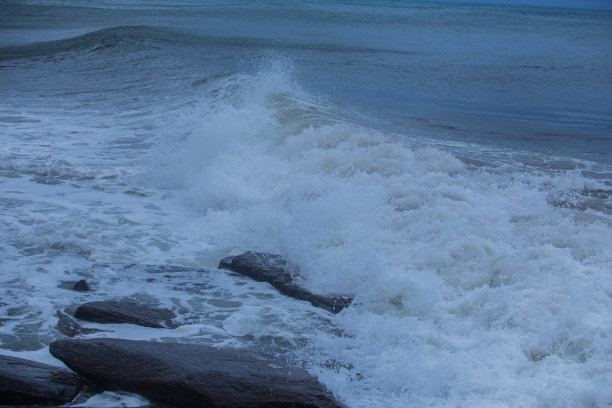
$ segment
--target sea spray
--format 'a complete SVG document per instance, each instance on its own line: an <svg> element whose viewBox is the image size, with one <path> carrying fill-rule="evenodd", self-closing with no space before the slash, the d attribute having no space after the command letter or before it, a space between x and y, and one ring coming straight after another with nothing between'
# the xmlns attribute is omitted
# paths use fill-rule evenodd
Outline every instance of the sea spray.
<svg viewBox="0 0 612 408"><path fill-rule="evenodd" d="M328 360L338 361L337 375L323 370L322 374L352 406L372 406L372 389L399 403L406 400L427 404L439 399L475 406L514 404L532 406L544 401L556 406L575 399L558 390L570 386L574 395L592 395L592 383L578 381L586 377L602 383L610 376L602 364L585 365L586 360L601 359L609 348L609 300L606 278L611 257L608 215L598 214L588 217L550 203L551 189L560 176L522 170L472 169L448 152L430 147L413 147L410 142L343 119L302 92L287 95L287 78L267 72L247 77L225 79L211 86L228 86L242 98L211 102L201 124L168 163L199 163L189 174L181 172L174 190L188 205L206 209L195 222L202 232L197 238L235 252L250 249L281 253L302 273L304 286L321 293L354 293L355 304L333 319L345 335L331 338L313 333L309 349L324 367ZM571 183L589 183L573 174ZM593 401L605 401L605 394L598 394ZM296 129L295 123L309 123Z"/></svg>
<svg viewBox="0 0 612 408"><path fill-rule="evenodd" d="M80 1L8 3L3 5L0 98L0 347L6 353L48 361L47 345L63 335L57 329L57 314L89 301L128 300L173 310L181 326L174 330L82 323L102 336L246 348L283 357L308 368L351 407L461 406L604 407L611 404L611 259L610 81L609 12L454 3L331 4L246 2L198 4L185 0L154 4L107 1L103 5ZM347 293L355 297L352 305L336 315L282 295L271 286L216 269L222 258L251 250L281 254L301 276L300 285L317 294ZM103 395L89 405L118 406L121 395ZM93 289L88 293L69 290L81 278Z"/></svg>

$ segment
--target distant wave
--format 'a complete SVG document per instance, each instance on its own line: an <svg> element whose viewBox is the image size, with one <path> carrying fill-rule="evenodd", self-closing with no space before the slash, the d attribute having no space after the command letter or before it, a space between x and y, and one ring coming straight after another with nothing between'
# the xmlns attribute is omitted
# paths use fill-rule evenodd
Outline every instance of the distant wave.
<svg viewBox="0 0 612 408"><path fill-rule="evenodd" d="M195 31L169 27L149 26L117 26L94 31L74 37L53 41L37 42L37 43L0 48L0 61L46 57L74 52L87 52L96 53L110 50L114 52L118 50L129 51L150 48L157 49L167 46L214 45L218 46L246 48L254 47L276 49L315 50L322 52L334 52L366 54L387 53L410 55L417 54L400 50L310 43L297 44L290 42L283 42L275 39L214 36L199 34Z"/></svg>
<svg viewBox="0 0 612 408"><path fill-rule="evenodd" d="M75 52L90 52L95 53L110 49L121 49L128 50L137 48L141 49L147 47L155 48L163 44L170 44L174 41L180 41L177 35L173 37L171 32L156 27L142 26L134 26L132 27L114 27L95 31L75 37L54 41L7 47L0 49L0 60L4 61L18 59L26 59L51 56Z"/></svg>

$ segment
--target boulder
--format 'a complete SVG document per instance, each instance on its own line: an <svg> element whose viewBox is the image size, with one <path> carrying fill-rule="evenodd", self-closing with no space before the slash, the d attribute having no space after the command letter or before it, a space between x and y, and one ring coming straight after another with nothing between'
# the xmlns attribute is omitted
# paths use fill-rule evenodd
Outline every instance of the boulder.
<svg viewBox="0 0 612 408"><path fill-rule="evenodd" d="M75 317L83 320L100 323L128 323L147 327L160 328L175 328L179 325L172 320L177 317L171 310L163 308L153 308L129 301L95 301L80 305L76 310Z"/></svg>
<svg viewBox="0 0 612 408"><path fill-rule="evenodd" d="M109 390L123 390L139 394L155 402L166 403L177 407L252 408L262 408L266 407L337 408L344 407L329 392L326 388L304 370L289 366L280 361L269 361L258 358L246 351L231 349L218 349L211 346L198 344L170 343L103 338L97 339L70 339L58 340L50 344L50 352L76 372Z"/></svg>
<svg viewBox="0 0 612 408"><path fill-rule="evenodd" d="M89 285L85 279L81 279L73 285L73 290L78 291L84 292L91 291L91 289Z"/></svg>
<svg viewBox="0 0 612 408"><path fill-rule="evenodd" d="M65 404L73 400L83 386L83 382L79 376L65 369L11 356L0 355L0 403L12 405L56 405Z"/></svg>
<svg viewBox="0 0 612 408"><path fill-rule="evenodd" d="M227 269L261 282L268 282L280 292L293 298L310 302L313 306L322 308L333 313L338 313L344 308L350 305L352 298L344 296L326 296L314 294L296 284L294 277L291 272L287 270L287 262L279 255L255 252L250 251L237 256L232 256L222 259L219 265L219 269Z"/></svg>
<svg viewBox="0 0 612 408"><path fill-rule="evenodd" d="M67 336L72 337L82 334L86 335L104 331L99 329L82 327L73 317L66 313L59 310L57 312L58 322L56 326L57 330L61 333Z"/></svg>
<svg viewBox="0 0 612 408"><path fill-rule="evenodd" d="M56 407L58 406L50 405L42 405L36 404L38 405L0 405L0 408L45 408ZM136 408L161 408L163 407L149 404L144 406L138 407ZM100 408L98 407L87 407L82 405L78 405L79 408ZM126 408L124 407L109 407L105 406L105 408Z"/></svg>

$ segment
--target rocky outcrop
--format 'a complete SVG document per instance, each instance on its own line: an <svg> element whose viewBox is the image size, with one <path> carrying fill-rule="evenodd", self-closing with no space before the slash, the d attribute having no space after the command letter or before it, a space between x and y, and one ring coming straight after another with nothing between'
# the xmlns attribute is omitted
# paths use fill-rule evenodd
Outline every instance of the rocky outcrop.
<svg viewBox="0 0 612 408"><path fill-rule="evenodd" d="M274 287L282 293L293 298L310 302L313 306L322 308L333 313L338 313L344 308L350 305L352 298L343 296L325 296L314 294L297 285L293 276L287 269L287 263L281 256L277 255L249 251L237 256L232 256L222 259L219 265L219 269L224 269L232 271L251 278L257 281L270 283Z"/></svg>
<svg viewBox="0 0 612 408"><path fill-rule="evenodd" d="M99 329L82 327L73 317L66 313L59 310L57 312L58 322L56 328L59 332L67 336L72 337L83 334L84 335L96 333L103 331Z"/></svg>
<svg viewBox="0 0 612 408"><path fill-rule="evenodd" d="M0 408L46 408L55 407L57 406L51 405L42 405L36 404L38 405L0 405ZM147 405L136 408L168 408L167 406L161 407L163 406L161 406L149 404ZM98 407L90 407L86 406L78 405L79 408L100 408ZM123 407L115 407L105 406L105 408L125 408Z"/></svg>
<svg viewBox="0 0 612 408"><path fill-rule="evenodd" d="M83 304L76 309L75 317L82 320L100 323L128 323L147 327L160 328L175 328L179 326L173 319L177 317L171 310L162 308L152 308L134 302L126 301L97 301Z"/></svg>
<svg viewBox="0 0 612 408"><path fill-rule="evenodd" d="M177 407L254 408L274 407L329 408L344 407L316 379L303 370L288 366L278 361L268 361L257 358L247 352L233 349L219 349L204 345L108 339L66 340L54 341L50 346L50 352L79 374L110 390L122 390L137 393L153 401L170 404Z"/></svg>
<svg viewBox="0 0 612 408"><path fill-rule="evenodd" d="M78 375L61 368L10 356L0 355L0 404L17 405L56 405L65 404L73 400L83 386L82 381Z"/></svg>

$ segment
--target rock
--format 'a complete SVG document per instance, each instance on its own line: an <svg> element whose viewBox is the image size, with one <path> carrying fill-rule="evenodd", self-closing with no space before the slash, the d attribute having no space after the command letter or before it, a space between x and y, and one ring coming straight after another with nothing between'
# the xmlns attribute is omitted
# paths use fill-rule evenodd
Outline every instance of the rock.
<svg viewBox="0 0 612 408"><path fill-rule="evenodd" d="M237 256L232 256L222 259L219 265L219 269L226 269L249 277L257 281L269 283L283 294L301 300L309 301L313 306L322 308L333 313L338 313L344 308L350 305L352 298L341 296L324 296L314 294L302 288L296 284L292 275L287 269L287 263L282 257L278 255L254 252L250 251Z"/></svg>
<svg viewBox="0 0 612 408"><path fill-rule="evenodd" d="M58 406L48 405L40 405L36 404L38 405L0 405L0 408L45 408L56 407ZM161 406L153 405L149 404L144 406L138 407L136 408L162 408ZM80 405L77 406L80 408L99 408L97 407L88 407ZM106 407L105 405L105 408L125 408L123 407Z"/></svg>
<svg viewBox="0 0 612 408"><path fill-rule="evenodd" d="M80 334L90 334L99 332L104 331L99 329L82 327L73 317L66 313L59 310L57 312L58 322L56 327L58 331L67 336L72 337L76 336Z"/></svg>
<svg viewBox="0 0 612 408"><path fill-rule="evenodd" d="M0 400L2 404L19 405L56 405L65 404L73 400L83 386L83 382L78 375L64 369L32 361L14 357L0 355Z"/></svg>
<svg viewBox="0 0 612 408"><path fill-rule="evenodd" d="M273 407L332 408L344 407L317 380L302 369L287 366L281 362L260 359L245 351L230 349L218 349L207 345L178 343L165 343L105 338L107 339L64 339L51 343L50 352L76 372L109 390L121 390L137 393L155 402L167 403L178 407L253 408Z"/></svg>
<svg viewBox="0 0 612 408"><path fill-rule="evenodd" d="M74 284L73 289L76 291L86 292L87 291L91 291L91 289L89 285L85 279L82 279Z"/></svg>
<svg viewBox="0 0 612 408"><path fill-rule="evenodd" d="M56 285L60 288L70 290L72 291L85 292L91 291L91 287L88 282L84 279L82 279L78 281L60 281L58 285Z"/></svg>
<svg viewBox="0 0 612 408"><path fill-rule="evenodd" d="M88 321L100 323L129 323L147 327L160 328L175 328L179 326L173 320L176 316L171 310L163 308L153 308L129 301L96 301L86 303L79 306L74 314L76 318Z"/></svg>

